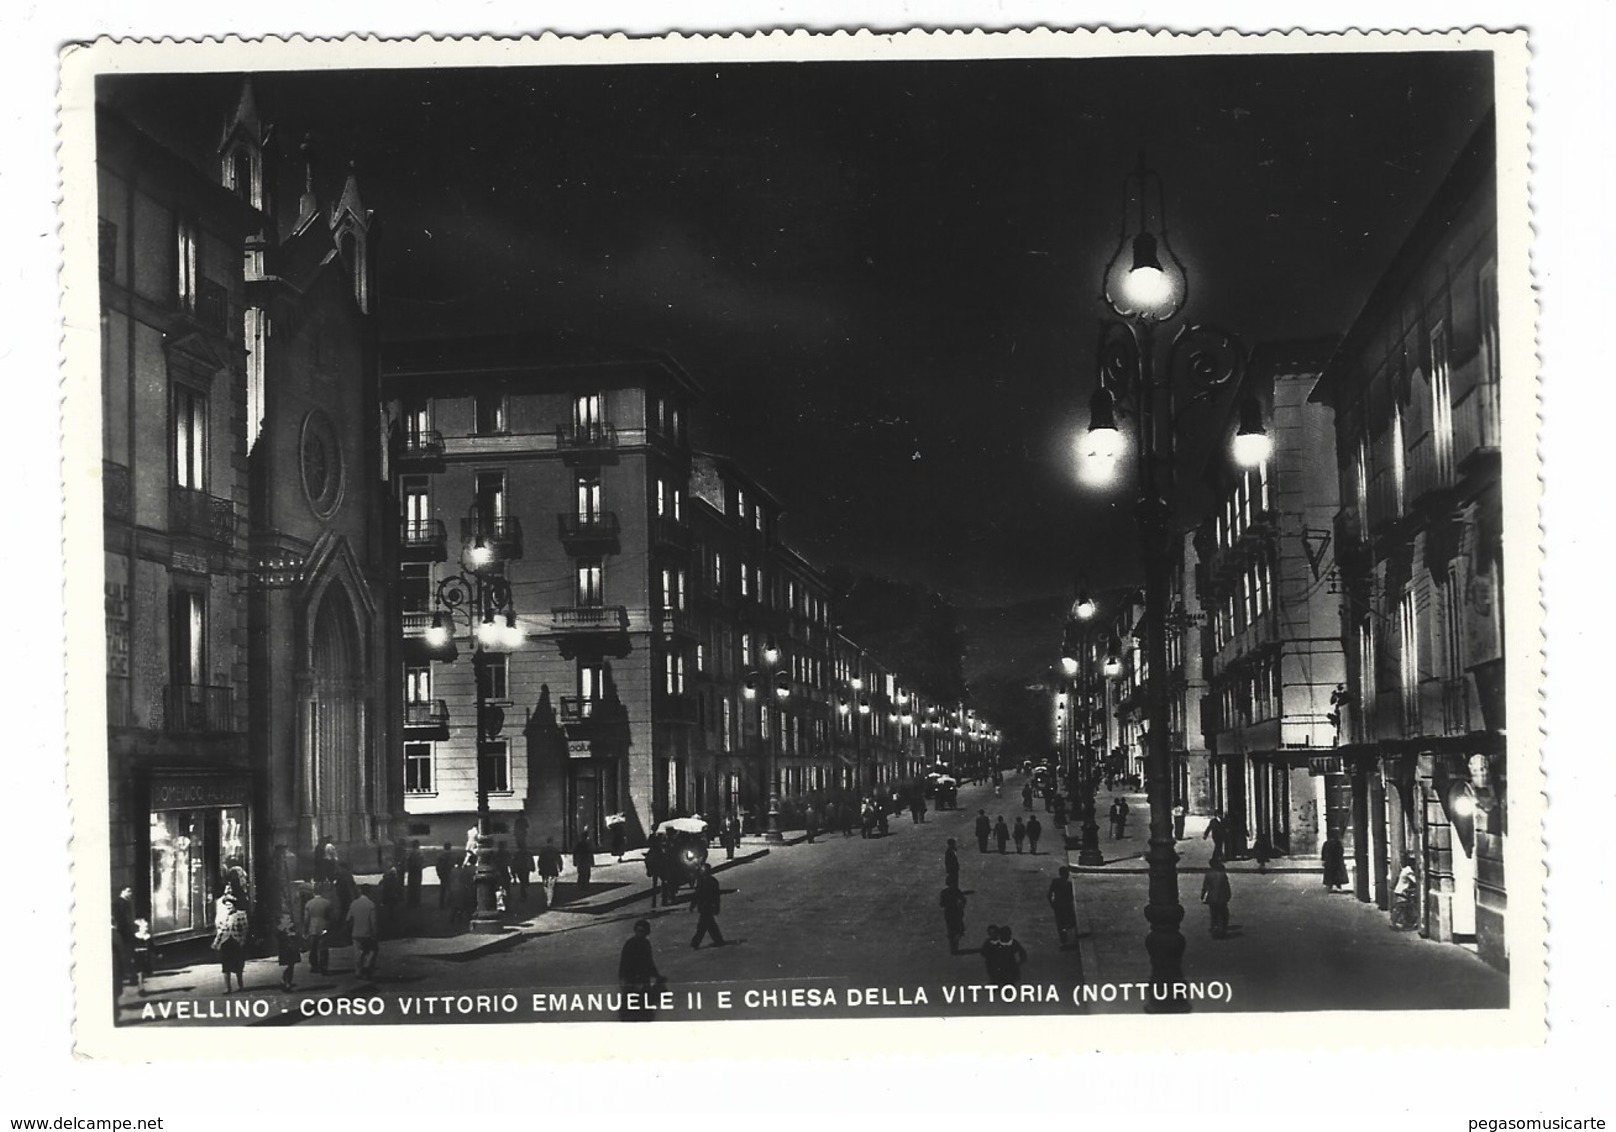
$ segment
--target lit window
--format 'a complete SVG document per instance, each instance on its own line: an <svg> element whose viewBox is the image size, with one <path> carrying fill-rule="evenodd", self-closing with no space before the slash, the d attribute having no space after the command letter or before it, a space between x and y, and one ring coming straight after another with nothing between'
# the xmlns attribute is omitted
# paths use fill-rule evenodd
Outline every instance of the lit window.
<svg viewBox="0 0 1616 1132"><path fill-rule="evenodd" d="M198 238L194 222L182 218L176 224L176 298L182 309L194 311L196 307L198 284Z"/></svg>
<svg viewBox="0 0 1616 1132"><path fill-rule="evenodd" d="M665 481L659 478L656 482L656 515L660 517L666 514L667 510L667 486Z"/></svg>
<svg viewBox="0 0 1616 1132"><path fill-rule="evenodd" d="M405 668L405 699L407 703L416 704L431 702L431 671L428 665L410 665Z"/></svg>
<svg viewBox="0 0 1616 1132"><path fill-rule="evenodd" d="M576 515L581 524L593 524L599 521L602 513L602 486L600 473L596 471L579 474L576 478Z"/></svg>
<svg viewBox="0 0 1616 1132"><path fill-rule="evenodd" d="M1449 343L1445 323L1439 323L1430 336L1430 387L1436 470L1438 481L1445 484L1451 477L1453 461L1453 408L1451 390Z"/></svg>
<svg viewBox="0 0 1616 1132"><path fill-rule="evenodd" d="M506 400L502 393L490 391L475 393L474 400L474 432L480 435L503 434L506 430Z"/></svg>
<svg viewBox="0 0 1616 1132"><path fill-rule="evenodd" d="M597 607L604 604L603 589L603 568L600 559L579 560L577 571L577 605L581 607Z"/></svg>
<svg viewBox="0 0 1616 1132"><path fill-rule="evenodd" d="M206 395L180 383L173 388L173 454L175 482L179 487L200 491L206 488L206 474L208 402Z"/></svg>
<svg viewBox="0 0 1616 1132"><path fill-rule="evenodd" d="M742 664L749 666L753 664L752 649L752 640L750 632L743 632L740 637L740 647Z"/></svg>

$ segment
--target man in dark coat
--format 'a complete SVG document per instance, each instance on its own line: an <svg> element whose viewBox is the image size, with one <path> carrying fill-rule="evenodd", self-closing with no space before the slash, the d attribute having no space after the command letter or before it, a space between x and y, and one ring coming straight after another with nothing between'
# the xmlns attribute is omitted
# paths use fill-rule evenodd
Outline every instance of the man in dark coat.
<svg viewBox="0 0 1616 1132"><path fill-rule="evenodd" d="M405 872L406 876L407 902L408 907L419 907L420 897L425 863L419 840L411 842L406 858Z"/></svg>
<svg viewBox="0 0 1616 1132"><path fill-rule="evenodd" d="M1329 832L1321 850L1323 870L1323 883L1332 894L1338 892L1350 882L1345 863L1344 848L1338 832L1333 829Z"/></svg>
<svg viewBox="0 0 1616 1132"><path fill-rule="evenodd" d="M1001 814L994 825L993 830L999 853L1003 854L1007 852L1007 847L1010 837L1010 828Z"/></svg>
<svg viewBox="0 0 1616 1132"><path fill-rule="evenodd" d="M980 852L986 853L988 849L988 843L992 830L992 824L984 810L980 810L975 823L975 833Z"/></svg>
<svg viewBox="0 0 1616 1132"><path fill-rule="evenodd" d="M947 846L944 853L945 879L947 885L957 887L959 879L959 860L957 852L957 842L951 837L947 842Z"/></svg>
<svg viewBox="0 0 1616 1132"><path fill-rule="evenodd" d="M591 872L594 862L594 851L586 829L580 837L574 848L573 863L577 872L577 881L578 895L581 897L587 893Z"/></svg>
<svg viewBox="0 0 1616 1132"><path fill-rule="evenodd" d="M1113 802L1109 810L1109 817L1112 839L1120 839L1125 836L1125 824L1129 809L1124 799L1117 797Z"/></svg>
<svg viewBox="0 0 1616 1132"><path fill-rule="evenodd" d="M618 975L619 985L625 996L620 1013L620 1021L641 1022L653 1020L654 1011L645 999L665 981L656 966L653 950L649 938L651 927L647 920L642 919L635 922L632 935L621 949ZM630 994L638 996L637 1001L630 1002Z"/></svg>
<svg viewBox="0 0 1616 1132"><path fill-rule="evenodd" d="M1026 826L1026 833L1031 853L1036 855L1038 851L1038 844L1042 834L1042 824L1034 813L1028 820Z"/></svg>
<svg viewBox="0 0 1616 1132"><path fill-rule="evenodd" d="M438 908L442 909L447 908L450 902L452 876L456 862L456 857L449 842L445 842L441 851L435 861L435 870L438 881Z"/></svg>
<svg viewBox="0 0 1616 1132"><path fill-rule="evenodd" d="M720 906L720 887L709 866L704 864L696 884L691 906L699 915L696 930L691 942L692 949L699 948L703 938L710 935L715 946L723 946L725 942L716 919Z"/></svg>
<svg viewBox="0 0 1616 1132"><path fill-rule="evenodd" d="M1231 899L1231 887L1222 860L1212 860L1204 877L1200 900L1209 907L1210 919L1210 931L1213 938L1223 939L1229 930L1229 906Z"/></svg>
<svg viewBox="0 0 1616 1132"><path fill-rule="evenodd" d="M1070 868L1063 866L1058 871L1057 878L1051 881L1047 893L1047 899L1052 909L1062 947L1068 943L1068 934L1075 940L1077 933L1077 923L1074 894L1070 881Z"/></svg>
<svg viewBox="0 0 1616 1132"><path fill-rule="evenodd" d="M657 907L659 892L662 886L664 868L668 852L665 834L658 832L653 834L647 847L644 865L650 884L651 907Z"/></svg>
<svg viewBox="0 0 1616 1132"><path fill-rule="evenodd" d="M1213 814L1203 833L1203 840L1212 840L1212 860L1226 860L1226 829L1221 810Z"/></svg>

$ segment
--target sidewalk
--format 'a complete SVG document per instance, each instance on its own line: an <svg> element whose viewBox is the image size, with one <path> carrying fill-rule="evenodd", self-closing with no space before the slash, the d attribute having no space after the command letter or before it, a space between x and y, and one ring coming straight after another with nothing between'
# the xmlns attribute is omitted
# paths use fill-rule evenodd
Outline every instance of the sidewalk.
<svg viewBox="0 0 1616 1132"><path fill-rule="evenodd" d="M1144 794L1121 792L1109 793L1101 791L1095 803L1099 848L1106 862L1099 866L1083 866L1078 863L1078 848L1068 848L1069 865L1074 873L1148 873L1148 867L1144 859L1150 834L1148 802ZM1189 815L1185 823L1185 837L1175 843L1179 873L1205 873L1212 854L1212 841L1204 836L1209 817ZM1279 855L1272 857L1264 870L1253 857L1225 860L1225 868L1232 875L1247 873L1283 874L1288 873L1322 874L1322 859L1316 855ZM1113 797L1122 797L1130 808L1124 838L1110 838L1107 811ZM1068 826L1069 830L1076 828L1075 822Z"/></svg>

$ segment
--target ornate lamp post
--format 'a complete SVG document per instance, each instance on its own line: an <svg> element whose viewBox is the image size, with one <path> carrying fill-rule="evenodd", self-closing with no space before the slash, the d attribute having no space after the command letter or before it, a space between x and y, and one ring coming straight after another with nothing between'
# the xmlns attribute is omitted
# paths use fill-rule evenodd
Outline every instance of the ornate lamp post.
<svg viewBox="0 0 1616 1132"><path fill-rule="evenodd" d="M765 669L750 673L742 691L747 700L760 700L759 685L767 682L773 688L775 699L783 705L789 700L791 693L790 673L779 666L782 654L771 635L766 640L762 652ZM772 842L781 842L785 839L780 826L780 809L781 803L778 779L777 750L779 739L777 727L772 729L766 746L768 803L766 839ZM764 727L768 704L760 701L759 708L760 732Z"/></svg>
<svg viewBox="0 0 1616 1132"><path fill-rule="evenodd" d="M855 793L861 800L864 796L865 786L863 771L861 731L863 727L862 718L870 715L871 707L868 696L862 693L863 681L860 676L856 675L848 682L852 692L857 698L857 711L860 719L852 722L855 749L854 778ZM850 717L853 710L853 701L845 691L838 699L838 710L845 717Z"/></svg>
<svg viewBox="0 0 1616 1132"><path fill-rule="evenodd" d="M1094 616L1098 610L1095 602L1081 590L1071 608L1062 660L1063 671L1072 682L1073 702L1068 724L1076 742L1077 804L1079 864L1084 866L1101 865L1105 861L1098 843L1098 829L1095 808L1098 770L1091 741L1091 728L1094 709L1092 698ZM1079 731L1079 717L1083 721Z"/></svg>
<svg viewBox="0 0 1616 1132"><path fill-rule="evenodd" d="M1153 987L1146 1009L1188 1011L1188 1000L1173 998L1169 986L1181 981L1185 943L1179 927L1185 912L1179 900L1171 809L1170 725L1167 671L1167 618L1174 605L1170 591L1173 541L1170 500L1176 440L1175 388L1188 393L1180 410L1235 385L1244 365L1240 346L1232 336L1209 328L1185 325L1172 339L1164 371L1159 371L1155 351L1156 328L1177 316L1187 299L1187 276L1169 243L1161 180L1140 155L1138 167L1125 178L1122 224L1118 248L1104 274L1103 299L1121 321L1105 324L1099 343L1099 381L1091 401L1091 418L1081 454L1089 461L1087 479L1098 482L1111 477L1123 446L1116 415L1131 409L1135 416L1139 490L1136 509L1145 579L1146 756L1150 835L1146 857L1149 879L1147 950ZM1248 431L1243 436L1262 434L1261 416L1253 414ZM1263 445L1256 441L1242 446L1242 455L1255 456Z"/></svg>
<svg viewBox="0 0 1616 1132"><path fill-rule="evenodd" d="M489 746L504 725L503 709L487 703L489 684L487 653L518 648L525 637L516 620L509 581L497 569L497 552L490 532L480 518L479 506L473 503L468 526L473 536L462 549L462 572L444 578L438 583L432 622L426 634L427 654L434 660L451 664L458 656L456 642L462 617L472 646L476 717L477 836L471 848L475 858L474 886L477 905L470 922L472 932L501 931L502 921L497 901L498 879L495 873L489 799Z"/></svg>

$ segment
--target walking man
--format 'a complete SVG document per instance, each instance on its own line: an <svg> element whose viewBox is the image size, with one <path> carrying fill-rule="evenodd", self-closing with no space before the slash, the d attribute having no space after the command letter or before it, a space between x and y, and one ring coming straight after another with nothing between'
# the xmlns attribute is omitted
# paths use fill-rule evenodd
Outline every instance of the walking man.
<svg viewBox="0 0 1616 1132"><path fill-rule="evenodd" d="M1022 817L1018 814L1012 833L1018 855L1023 852L1023 848L1027 835L1027 829Z"/></svg>
<svg viewBox="0 0 1616 1132"><path fill-rule="evenodd" d="M1212 860L1224 860L1226 856L1226 829L1221 811L1215 811L1203 833L1203 840L1211 840L1213 844L1212 849Z"/></svg>
<svg viewBox="0 0 1616 1132"><path fill-rule="evenodd" d="M966 930L964 919L966 899L953 880L950 880L940 894L939 901L945 923L945 929L951 954L959 954L959 941L964 937Z"/></svg>
<svg viewBox="0 0 1616 1132"><path fill-rule="evenodd" d="M379 918L377 909L369 894L369 886L362 888L349 907L346 918L351 930L352 939L356 950L356 969L360 978L369 978L374 975L379 956Z"/></svg>
<svg viewBox="0 0 1616 1132"><path fill-rule="evenodd" d="M573 863L577 872L578 897L586 896L594 861L593 848L586 827L574 848Z"/></svg>
<svg viewBox="0 0 1616 1132"><path fill-rule="evenodd" d="M621 1021L632 1022L653 1021L654 1009L648 1000L653 991L666 983L656 966L652 947L649 938L651 926L647 920L641 919L635 922L632 935L625 943L620 953L618 979L624 998L619 1017Z"/></svg>
<svg viewBox="0 0 1616 1132"><path fill-rule="evenodd" d="M406 857L406 873L407 907L419 907L425 861L419 840L413 840Z"/></svg>
<svg viewBox="0 0 1616 1132"><path fill-rule="evenodd" d="M652 834L645 856L644 865L650 884L650 899L652 908L657 907L667 850L665 834L660 831Z"/></svg>
<svg viewBox="0 0 1616 1132"><path fill-rule="evenodd" d="M1067 946L1069 934L1074 943L1077 936L1077 923L1074 894L1070 880L1070 869L1063 865L1058 871L1057 878L1051 881L1047 893L1047 899L1053 912L1062 947Z"/></svg>
<svg viewBox="0 0 1616 1132"><path fill-rule="evenodd" d="M959 879L959 860L957 852L957 844L954 838L949 838L947 844L944 855L945 875L945 884L957 887Z"/></svg>
<svg viewBox="0 0 1616 1132"><path fill-rule="evenodd" d="M1210 914L1210 933L1216 940L1226 937L1229 925L1229 906L1231 898L1231 888L1223 862L1215 858L1210 864L1203 882L1201 900L1208 906Z"/></svg>
<svg viewBox="0 0 1616 1132"><path fill-rule="evenodd" d="M1116 797L1109 810L1109 816L1112 839L1122 839L1125 835L1125 824L1129 809L1123 797Z"/></svg>
<svg viewBox="0 0 1616 1132"><path fill-rule="evenodd" d="M703 864L700 875L695 885L692 908L699 916L695 933L691 942L692 949L699 948L703 939L710 934L714 946L723 946L725 942L716 919L721 904L719 883L713 876L709 865Z"/></svg>
<svg viewBox="0 0 1616 1132"><path fill-rule="evenodd" d="M445 842L441 851L437 857L434 865L438 883L438 906L440 910L448 907L450 901L452 877L456 862L450 842Z"/></svg>
<svg viewBox="0 0 1616 1132"><path fill-rule="evenodd" d="M1181 797L1176 800L1171 812L1172 816L1173 832L1175 841L1183 840L1185 836L1185 828L1187 816L1187 806L1185 800Z"/></svg>
<svg viewBox="0 0 1616 1132"><path fill-rule="evenodd" d="M1031 854L1036 855L1038 851L1038 844L1042 834L1042 824L1034 813L1028 820L1026 826L1026 834L1029 844Z"/></svg>
<svg viewBox="0 0 1616 1132"><path fill-rule="evenodd" d="M992 825L984 810L979 809L979 813L975 823L975 833L980 853L986 853L988 849L988 841L992 831Z"/></svg>
<svg viewBox="0 0 1616 1132"><path fill-rule="evenodd" d="M998 816L993 830L999 854L1006 853L1010 835L1010 830L1002 814Z"/></svg>

